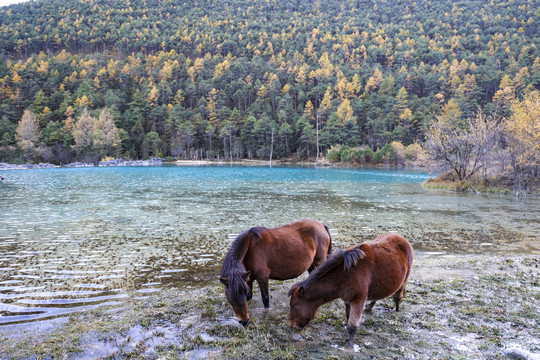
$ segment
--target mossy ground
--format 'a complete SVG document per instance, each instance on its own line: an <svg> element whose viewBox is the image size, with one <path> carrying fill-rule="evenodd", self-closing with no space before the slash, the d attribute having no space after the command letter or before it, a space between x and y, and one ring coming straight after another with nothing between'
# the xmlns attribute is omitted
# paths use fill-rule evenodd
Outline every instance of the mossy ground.
<svg viewBox="0 0 540 360"><path fill-rule="evenodd" d="M400 313L395 312L390 298L377 303L372 314L364 314L356 336L354 349L346 348L347 336L343 302L337 300L322 307L315 318L305 330L299 332L288 326L288 299L285 294L293 281L271 283L271 309L264 310L257 290L250 305L251 324L246 328L239 327L218 281L196 289L170 288L150 297L130 300L120 308L103 309L74 316L50 329L37 333L21 328L16 332L0 331L0 358L5 359L195 359L200 358L291 359L503 359L505 347L517 345L530 352L540 353L540 256L435 255L418 254Z"/></svg>

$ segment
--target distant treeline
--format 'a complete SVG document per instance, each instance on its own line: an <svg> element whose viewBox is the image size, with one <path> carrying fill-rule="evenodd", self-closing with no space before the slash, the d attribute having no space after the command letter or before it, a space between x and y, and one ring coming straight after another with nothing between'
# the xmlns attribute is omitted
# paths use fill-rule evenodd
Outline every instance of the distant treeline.
<svg viewBox="0 0 540 360"><path fill-rule="evenodd" d="M128 1L40 0L0 8L0 161L49 161L96 160L105 156L136 158L151 156L186 158L322 158L332 146L343 145L339 158L371 155L344 153L345 149L367 149L376 153L394 141L403 145L423 144L432 121L438 117L465 124L480 108L487 117L509 117L512 104L540 86L540 15L536 1L448 1L386 1L238 0L218 1L132 0Z"/></svg>

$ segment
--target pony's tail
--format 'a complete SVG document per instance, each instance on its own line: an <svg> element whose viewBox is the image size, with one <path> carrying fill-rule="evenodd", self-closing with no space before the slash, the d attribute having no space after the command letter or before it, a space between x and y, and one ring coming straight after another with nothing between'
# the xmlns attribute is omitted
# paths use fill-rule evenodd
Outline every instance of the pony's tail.
<svg viewBox="0 0 540 360"><path fill-rule="evenodd" d="M332 239L329 228L327 228L329 227L323 224L326 231L327 231L330 241L327 254L328 254L328 255L332 253Z"/></svg>

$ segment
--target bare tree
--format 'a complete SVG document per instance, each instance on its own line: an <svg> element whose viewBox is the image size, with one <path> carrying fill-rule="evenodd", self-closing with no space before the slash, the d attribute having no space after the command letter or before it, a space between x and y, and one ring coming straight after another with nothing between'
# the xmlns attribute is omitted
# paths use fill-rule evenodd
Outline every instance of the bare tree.
<svg viewBox="0 0 540 360"><path fill-rule="evenodd" d="M486 117L479 111L476 116L467 120L465 126L461 127L454 122L443 118L437 118L432 124L426 133L427 139L426 144L426 148L432 159L439 163L443 169L451 170L452 180L455 180L454 175L461 181L469 179L476 174L482 169L486 169L489 165L494 149L498 146L501 130L500 120L490 117Z"/></svg>

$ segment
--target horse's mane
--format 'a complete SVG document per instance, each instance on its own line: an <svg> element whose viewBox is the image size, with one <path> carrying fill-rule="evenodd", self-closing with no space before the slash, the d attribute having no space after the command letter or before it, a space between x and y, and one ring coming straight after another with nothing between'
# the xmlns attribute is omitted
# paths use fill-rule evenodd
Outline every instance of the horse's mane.
<svg viewBox="0 0 540 360"><path fill-rule="evenodd" d="M306 289L318 281L335 268L343 264L344 270L348 271L362 259L365 258L365 254L359 247L355 247L350 250L344 250L340 249L330 257L325 262L309 275L307 279L293 285L288 292L288 296L291 296L295 289L302 287Z"/></svg>
<svg viewBox="0 0 540 360"><path fill-rule="evenodd" d="M254 227L238 235L232 244L224 259L221 271L221 277L227 279L229 283L229 288L232 296L236 296L243 288L247 293L248 285L243 275L246 273L246 269L242 262L249 246L248 235L252 234L259 238L261 237L261 233L266 228L260 227Z"/></svg>

